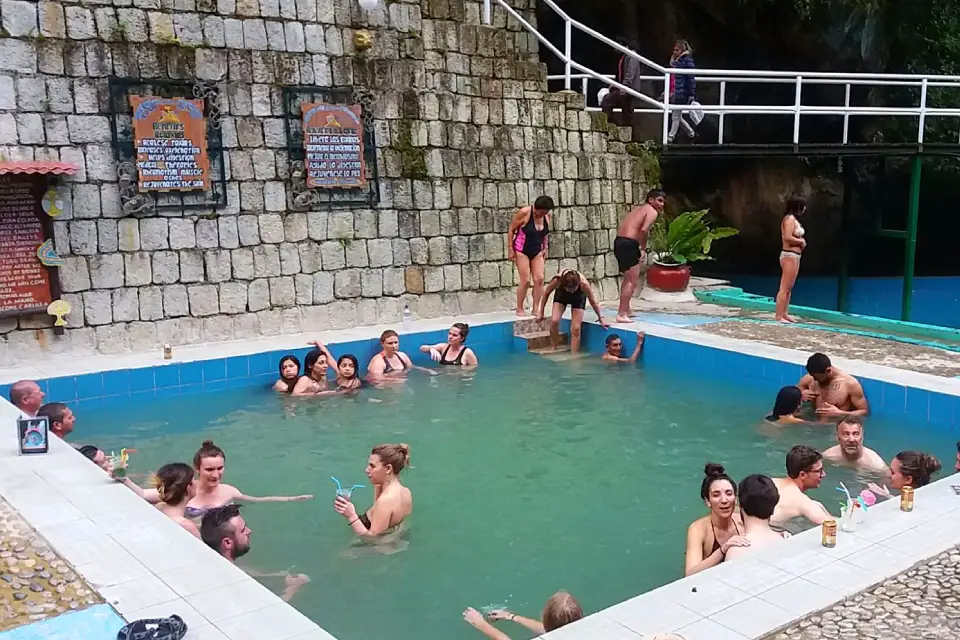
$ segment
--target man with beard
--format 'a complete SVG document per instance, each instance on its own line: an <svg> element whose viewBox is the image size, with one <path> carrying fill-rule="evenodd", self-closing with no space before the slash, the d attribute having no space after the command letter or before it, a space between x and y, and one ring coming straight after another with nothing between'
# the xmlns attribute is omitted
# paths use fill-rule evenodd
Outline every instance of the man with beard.
<svg viewBox="0 0 960 640"><path fill-rule="evenodd" d="M206 512L201 521L200 532L202 541L229 561L234 562L250 550L250 538L251 532L240 513L240 505L228 504L218 507L212 508ZM248 572L253 577L266 577L281 576L285 577L285 588L281 596L285 602L289 602L303 585L310 581L305 574L292 575L285 573L259 574Z"/></svg>
<svg viewBox="0 0 960 640"><path fill-rule="evenodd" d="M880 455L863 445L863 426L859 418L851 416L843 419L837 426L837 438L838 444L826 450L823 454L823 458L836 464L856 467L865 471L874 472L883 472L887 470L887 465Z"/></svg>

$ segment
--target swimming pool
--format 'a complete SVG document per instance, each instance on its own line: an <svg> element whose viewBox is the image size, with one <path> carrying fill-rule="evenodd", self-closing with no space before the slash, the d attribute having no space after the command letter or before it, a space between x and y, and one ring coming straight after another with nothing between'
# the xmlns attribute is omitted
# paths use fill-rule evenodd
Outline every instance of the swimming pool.
<svg viewBox="0 0 960 640"><path fill-rule="evenodd" d="M107 403L104 398L81 399L77 432L103 448L137 447L133 471L149 471L168 461L189 460L203 439L213 439L228 452L226 481L253 495L315 493L314 502L250 505L244 514L253 532L252 551L241 563L258 571L295 570L313 578L292 603L340 640L351 640L385 629L395 638L478 637L459 617L465 606L503 605L534 616L551 593L562 587L577 595L587 611L597 611L682 576L686 524L705 513L698 494L704 461L722 461L736 479L754 471L782 476L785 450L797 443L826 447L834 434L830 427L777 429L760 425L777 387L800 373L794 365L660 339L650 339L641 367L609 367L594 359L558 360L516 352L506 334L493 329L470 337L484 365L473 375L412 376L406 385L358 396L321 401L280 399L265 389L268 373L259 382L230 389L229 363L200 365L211 389L188 389L195 378L180 369L177 394L160 392L160 374L151 373L156 391ZM403 473L416 504L403 552L388 555L354 547L344 519L332 511L333 474L348 482L361 482L369 447L382 442L409 442L414 468ZM935 394L928 393L923 421L904 387L869 382L864 385L878 415L867 424L866 443L887 458L903 448L924 449L950 461L951 439L932 427ZM835 506L835 481L856 482L850 470L831 470L816 498ZM134 377L101 376L101 394L119 385L133 393ZM584 345L596 350L604 334L593 324L586 327ZM266 367L266 356L250 356L246 371ZM357 505L370 505L370 489L358 492ZM401 346L411 354L420 340L405 337ZM78 397L85 392L78 379L72 388ZM335 356L345 350L331 344Z"/></svg>

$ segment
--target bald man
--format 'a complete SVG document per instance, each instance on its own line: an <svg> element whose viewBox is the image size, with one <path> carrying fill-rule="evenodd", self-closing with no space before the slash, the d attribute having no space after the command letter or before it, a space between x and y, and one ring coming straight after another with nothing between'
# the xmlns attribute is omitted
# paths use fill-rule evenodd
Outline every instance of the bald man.
<svg viewBox="0 0 960 640"><path fill-rule="evenodd" d="M37 383L29 380L21 380L14 383L11 387L9 393L9 401L20 410L23 417L32 418L36 417L39 410L43 403L45 395Z"/></svg>

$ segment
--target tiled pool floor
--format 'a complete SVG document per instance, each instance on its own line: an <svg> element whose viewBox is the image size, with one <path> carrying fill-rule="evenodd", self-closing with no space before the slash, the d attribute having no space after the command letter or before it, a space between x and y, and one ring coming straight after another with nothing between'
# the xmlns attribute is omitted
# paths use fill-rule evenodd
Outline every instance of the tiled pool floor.
<svg viewBox="0 0 960 640"><path fill-rule="evenodd" d="M87 607L102 602L96 591L81 579L67 563L51 550L49 546L6 501L0 498L0 604L0 631ZM10 634L10 639L24 637ZM99 636L85 636L93 640Z"/></svg>

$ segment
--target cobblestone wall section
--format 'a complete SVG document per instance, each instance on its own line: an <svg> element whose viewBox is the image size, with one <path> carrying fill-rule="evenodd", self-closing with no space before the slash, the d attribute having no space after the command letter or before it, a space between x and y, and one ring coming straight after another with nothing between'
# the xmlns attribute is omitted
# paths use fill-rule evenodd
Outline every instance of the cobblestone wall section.
<svg viewBox="0 0 960 640"><path fill-rule="evenodd" d="M618 218L643 189L641 168L626 151L629 131L608 128L604 118L584 111L581 95L546 92L545 67L538 61L536 40L498 11L494 27L480 25L481 2L470 0L389 0L380 10L365 13L354 0L83 0L79 2L0 0L0 155L7 159L59 159L77 164L79 171L69 179L72 212L55 220L55 247L67 264L60 270L64 296L73 307L66 336L53 336L47 315L0 321L0 360L11 362L36 356L39 350L121 352L126 350L393 321L407 303L420 318L509 307L516 273L506 258L504 234L513 211L543 193L561 204L554 217L547 273L574 266L599 282L605 298L614 296L616 265L609 253ZM125 217L120 204L108 111L108 76L201 79L216 84L225 97L223 127L229 205L217 210L163 212L146 217ZM281 87L299 85L360 85L374 90L381 202L375 209L296 211L288 207L290 181ZM374 34L373 48L360 54L354 48L354 33L363 27ZM533 0L514 0L514 5L534 21Z"/></svg>

